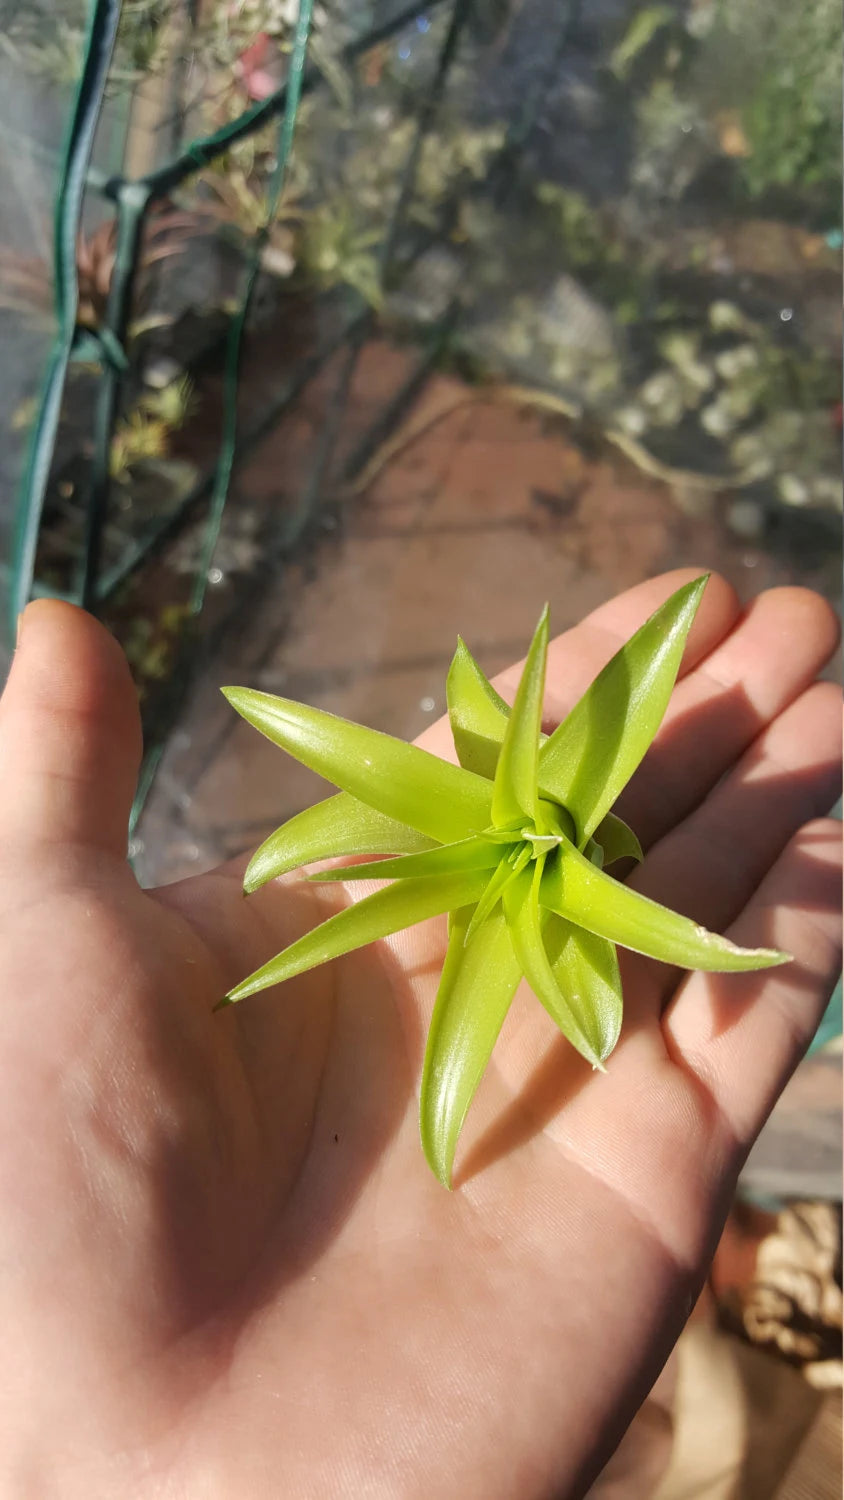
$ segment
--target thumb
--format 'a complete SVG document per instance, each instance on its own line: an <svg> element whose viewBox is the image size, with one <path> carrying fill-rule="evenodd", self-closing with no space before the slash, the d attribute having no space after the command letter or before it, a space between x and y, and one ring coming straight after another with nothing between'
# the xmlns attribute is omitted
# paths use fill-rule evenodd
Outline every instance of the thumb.
<svg viewBox="0 0 844 1500"><path fill-rule="evenodd" d="M95 618L70 604L44 600L30 604L20 618L18 643L7 684L0 700L0 848L48 843L94 847L125 859L129 816L141 755L141 733L137 697L126 660L116 641Z"/></svg>

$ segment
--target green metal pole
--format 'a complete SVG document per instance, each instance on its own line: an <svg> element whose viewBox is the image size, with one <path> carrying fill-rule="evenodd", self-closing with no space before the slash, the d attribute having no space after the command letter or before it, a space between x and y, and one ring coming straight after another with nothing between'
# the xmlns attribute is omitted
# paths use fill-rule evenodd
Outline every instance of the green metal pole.
<svg viewBox="0 0 844 1500"><path fill-rule="evenodd" d="M53 455L66 373L74 342L78 301L76 249L89 161L120 18L121 0L92 0L88 13L88 23L81 70L64 147L55 204L53 292L56 332L41 391L41 396L30 439L27 462L16 507L12 557L12 575L7 622L10 640L14 639L17 617L30 597L41 516Z"/></svg>
<svg viewBox="0 0 844 1500"><path fill-rule="evenodd" d="M190 600L190 612L195 615L202 610L207 589L208 574L219 533L235 460L237 440L237 421L236 398L243 338L255 288L261 268L261 255L276 216L286 176L301 96L314 0L299 0L299 9L285 97L285 108L280 127L277 157L268 192L266 220L254 239L246 272L239 310L230 327L226 356L222 445L212 496L208 522Z"/></svg>
<svg viewBox="0 0 844 1500"><path fill-rule="evenodd" d="M78 593L83 607L93 610L96 606L102 551L102 537L107 517L111 478L111 447L125 368L125 358L113 357L103 367L96 407L93 456ZM141 239L149 198L146 188L138 182L122 185L119 193L116 255L103 328L110 346L122 356L125 346Z"/></svg>

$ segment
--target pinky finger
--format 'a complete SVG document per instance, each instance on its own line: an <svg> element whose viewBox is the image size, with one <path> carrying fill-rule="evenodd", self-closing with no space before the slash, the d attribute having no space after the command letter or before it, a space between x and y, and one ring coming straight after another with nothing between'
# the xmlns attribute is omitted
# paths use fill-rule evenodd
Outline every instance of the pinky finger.
<svg viewBox="0 0 844 1500"><path fill-rule="evenodd" d="M807 823L786 847L728 934L742 946L773 945L792 954L794 962L778 969L739 975L693 973L683 982L662 1022L667 1044L673 1058L700 1078L738 1143L749 1145L755 1138L787 1080L811 1040L841 968L841 825L828 818Z"/></svg>

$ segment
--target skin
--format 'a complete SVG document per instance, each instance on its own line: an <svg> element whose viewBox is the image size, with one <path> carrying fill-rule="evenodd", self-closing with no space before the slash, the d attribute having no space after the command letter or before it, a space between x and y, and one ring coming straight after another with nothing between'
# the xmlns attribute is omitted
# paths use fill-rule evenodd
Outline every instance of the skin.
<svg viewBox="0 0 844 1500"><path fill-rule="evenodd" d="M743 612L728 585L715 577L708 587L664 728L620 806L649 850L635 885L743 943L785 947L795 963L760 974L683 976L637 958L625 964L626 1027L605 1076L593 1074L561 1039L529 993L518 997L462 1136L453 1194L436 1184L419 1149L416 1099L425 1033L444 944L444 921L432 922L216 1015L211 1007L226 989L348 897L336 888L281 881L244 902L238 864L153 892L140 891L125 860L126 822L141 748L135 695L120 649L96 622L66 604L30 605L0 711L0 1304L4 1357L0 1393L0 1495L225 1500L271 1496L516 1500L580 1496L612 1451L677 1338L706 1273L744 1156L815 1028L839 966L839 827L823 817L836 796L840 719L837 689L814 679L837 642L832 611L805 590L775 589ZM546 709L553 725L620 643L693 571L653 579L610 602L551 646ZM424 742L450 753L442 724ZM517 668L497 684L512 698Z"/></svg>

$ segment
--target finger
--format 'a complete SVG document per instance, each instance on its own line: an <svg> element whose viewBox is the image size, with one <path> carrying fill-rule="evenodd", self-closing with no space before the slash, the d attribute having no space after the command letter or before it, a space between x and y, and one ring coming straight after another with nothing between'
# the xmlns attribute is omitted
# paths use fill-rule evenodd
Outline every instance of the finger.
<svg viewBox="0 0 844 1500"><path fill-rule="evenodd" d="M838 644L839 625L831 606L809 590L782 587L758 596L736 626L676 688L660 730L643 763L619 800L618 809L647 849L693 809L764 728L814 680Z"/></svg>
<svg viewBox="0 0 844 1500"><path fill-rule="evenodd" d="M0 843L5 849L44 842L96 847L126 858L128 821L142 749L137 697L126 660L114 638L93 617L69 604L45 600L30 604L22 616L19 640L8 681L0 702Z"/></svg>
<svg viewBox="0 0 844 1500"><path fill-rule="evenodd" d="M792 963L773 970L739 975L693 974L684 981L662 1025L671 1054L702 1079L740 1145L747 1146L754 1138L815 1031L841 967L841 825L827 818L806 825L791 841L728 934L739 944L776 946L794 955Z"/></svg>
<svg viewBox="0 0 844 1500"><path fill-rule="evenodd" d="M613 655L667 598L683 585L700 576L706 569L682 568L643 582L600 606L582 621L555 639L549 646L543 725L548 733L557 725ZM718 574L711 575L686 646L680 674L693 668L729 631L740 614L740 605L733 588ZM455 759L446 718L427 729L417 742L438 754ZM495 688L509 701L513 700L524 662L519 662L494 677Z"/></svg>
<svg viewBox="0 0 844 1500"><path fill-rule="evenodd" d="M645 864L631 876L630 883L655 900L681 912L714 931L722 932L737 918L778 856L801 825L828 813L838 796L841 777L841 694L833 684L815 684L771 724L693 814L649 851ZM656 992L664 1000L673 987L677 971L661 965L657 971Z"/></svg>

